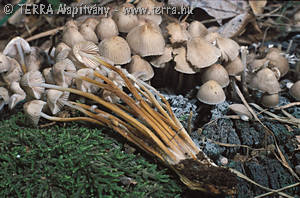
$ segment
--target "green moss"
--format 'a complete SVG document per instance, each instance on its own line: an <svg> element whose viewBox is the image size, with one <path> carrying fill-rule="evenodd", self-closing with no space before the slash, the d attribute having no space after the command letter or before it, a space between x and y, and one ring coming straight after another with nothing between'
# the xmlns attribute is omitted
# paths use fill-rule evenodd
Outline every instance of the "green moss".
<svg viewBox="0 0 300 198"><path fill-rule="evenodd" d="M0 197L114 197L179 197L183 187L179 182L177 177L168 175L167 169L159 167L154 162L150 162L140 155L128 154L123 151L123 144L116 140L106 135L99 129L86 127L76 123L69 124L68 127L62 127L58 125L45 129L41 129L26 127L24 118L21 112L7 120L0 121ZM124 176L129 177L138 182L134 185L124 185L119 179Z"/></svg>

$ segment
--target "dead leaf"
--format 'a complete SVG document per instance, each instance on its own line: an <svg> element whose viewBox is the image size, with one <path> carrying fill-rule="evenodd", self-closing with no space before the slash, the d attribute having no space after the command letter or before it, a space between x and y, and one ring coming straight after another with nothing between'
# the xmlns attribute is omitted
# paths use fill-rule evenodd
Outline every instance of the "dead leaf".
<svg viewBox="0 0 300 198"><path fill-rule="evenodd" d="M262 14L264 10L265 5L267 4L267 0L249 0L249 4L254 14L257 15Z"/></svg>

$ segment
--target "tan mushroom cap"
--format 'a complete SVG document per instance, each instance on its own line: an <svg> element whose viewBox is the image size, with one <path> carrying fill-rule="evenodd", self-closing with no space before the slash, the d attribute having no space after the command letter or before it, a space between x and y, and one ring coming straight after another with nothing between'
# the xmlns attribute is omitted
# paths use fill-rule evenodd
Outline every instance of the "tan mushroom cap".
<svg viewBox="0 0 300 198"><path fill-rule="evenodd" d="M264 94L261 99L261 103L263 106L268 107L268 108L277 106L279 103L279 95L278 93L276 94Z"/></svg>
<svg viewBox="0 0 300 198"><path fill-rule="evenodd" d="M255 59L249 62L248 67L251 72L255 72L264 67L267 67L269 63L269 61L265 58L261 59Z"/></svg>
<svg viewBox="0 0 300 198"><path fill-rule="evenodd" d="M24 100L26 98L26 94L22 88L20 86L19 82L14 81L14 82L11 83L9 89L15 94L11 95L11 96L9 100L9 108L12 109L20 102Z"/></svg>
<svg viewBox="0 0 300 198"><path fill-rule="evenodd" d="M84 92L91 93L96 93L100 88L97 86L86 81L79 79L75 79L75 81L77 89L78 89ZM84 68L79 70L78 69L77 74L80 76L84 76L97 81L99 82L103 82L104 81L94 76L94 70L90 68Z"/></svg>
<svg viewBox="0 0 300 198"><path fill-rule="evenodd" d="M186 49L184 47L180 47L173 50L173 54L175 55L174 60L176 63L176 65L174 69L179 72L187 74L195 74L196 72L187 61L186 58Z"/></svg>
<svg viewBox="0 0 300 198"><path fill-rule="evenodd" d="M37 126L42 113L42 111L44 107L46 104L47 103L41 100L31 100L33 101L26 102L23 107L25 115L28 117L29 121L35 126Z"/></svg>
<svg viewBox="0 0 300 198"><path fill-rule="evenodd" d="M290 89L289 91L290 95L294 97L296 100L296 101L300 101L300 80L295 83L293 85Z"/></svg>
<svg viewBox="0 0 300 198"><path fill-rule="evenodd" d="M248 118L248 119L246 118L245 120L248 120L253 118L252 114L250 112L244 104L234 104L230 105L227 107L238 115L242 117L243 116L247 116Z"/></svg>
<svg viewBox="0 0 300 198"><path fill-rule="evenodd" d="M100 64L97 60L97 58L100 58L99 51L99 47L98 49L97 45L92 42L88 41L84 41L86 42L80 42L75 45L74 46L72 51L77 61L78 61L85 66L89 68L93 68L93 69L97 68Z"/></svg>
<svg viewBox="0 0 300 198"><path fill-rule="evenodd" d="M219 64L215 64L205 69L204 73L202 75L202 82L204 83L210 80L213 80L219 83L219 85L223 88L227 86L228 86L229 82L230 82L228 73L227 70L221 65Z"/></svg>
<svg viewBox="0 0 300 198"><path fill-rule="evenodd" d="M20 82L21 85L24 89L27 94L28 95L33 98L36 99L40 99L46 88L35 85L36 84L46 83L40 71L30 71L23 75Z"/></svg>
<svg viewBox="0 0 300 198"><path fill-rule="evenodd" d="M68 75L65 75L65 72L69 72L74 73L76 72L76 68L72 61L69 59L64 59L64 60L57 62L52 68L52 72L54 80L55 81L57 85L66 86L68 86L72 84L72 77Z"/></svg>
<svg viewBox="0 0 300 198"><path fill-rule="evenodd" d="M16 81L20 81L21 77L23 73L21 67L17 61L15 59L11 58L8 57L8 58L10 61L11 65L9 70L5 73L3 73L1 74L3 81L9 85L13 82Z"/></svg>
<svg viewBox="0 0 300 198"><path fill-rule="evenodd" d="M70 20L69 23L73 25L69 25L65 25L65 27L63 33L62 41L70 47L72 47L77 43L84 41L86 41L86 40L78 30L78 27L74 25L73 24Z"/></svg>
<svg viewBox="0 0 300 198"><path fill-rule="evenodd" d="M25 62L27 67L27 71L36 71L40 69L41 65L41 64L43 61L43 57L41 55L41 50L39 48L35 47L31 47L31 53L29 55L25 56Z"/></svg>
<svg viewBox="0 0 300 198"><path fill-rule="evenodd" d="M129 63L131 60L131 51L129 46L125 39L119 36L115 36L103 40L100 42L99 47L100 55L101 55L110 60L115 64L120 64L120 65Z"/></svg>
<svg viewBox="0 0 300 198"><path fill-rule="evenodd" d="M3 87L0 87L0 111L6 103L7 105L9 101L9 94L7 89Z"/></svg>
<svg viewBox="0 0 300 198"><path fill-rule="evenodd" d="M270 61L269 64L270 65L275 67L279 69L280 73L280 77L282 77L288 73L289 69L289 65L288 60L280 53L282 53L279 49L275 48L271 48L266 57L266 59Z"/></svg>
<svg viewBox="0 0 300 198"><path fill-rule="evenodd" d="M244 71L244 67L240 58L238 57L232 61L228 62L225 66L225 68L227 71L229 76L237 76L242 75L240 74Z"/></svg>
<svg viewBox="0 0 300 198"><path fill-rule="evenodd" d="M203 68L208 67L217 62L218 59L221 55L221 51L213 45L209 43L205 40L199 37L191 39L187 43L187 60L193 65L198 68Z"/></svg>
<svg viewBox="0 0 300 198"><path fill-rule="evenodd" d="M210 32L206 35L205 35L204 39L208 42L212 44L215 44L217 39L218 38L222 36L218 33L216 32Z"/></svg>
<svg viewBox="0 0 300 198"><path fill-rule="evenodd" d="M159 25L162 21L162 16L157 13L151 13L154 9L158 9L158 8L162 7L163 4L158 2L154 0L140 0L136 7L139 8L146 8L150 13L143 14L139 14L138 16L140 19L144 19L153 21L156 25Z"/></svg>
<svg viewBox="0 0 300 198"><path fill-rule="evenodd" d="M222 58L225 62L230 61L231 61L237 58L239 54L240 47L234 40L227 38L222 37L218 37L216 40L216 43L220 50L221 50Z"/></svg>
<svg viewBox="0 0 300 198"><path fill-rule="evenodd" d="M93 30L95 30L96 26L99 24L99 20L93 17L88 17L82 24L82 25L86 25L87 26Z"/></svg>
<svg viewBox="0 0 300 198"><path fill-rule="evenodd" d="M54 115L61 111L61 110L64 105L60 100L67 101L70 93L68 92L64 92L57 90L53 89L49 89L46 91L47 103L47 104L53 115Z"/></svg>
<svg viewBox="0 0 300 198"><path fill-rule="evenodd" d="M0 54L0 73L6 72L10 69L11 65L11 64L9 59L10 58L5 55L1 53Z"/></svg>
<svg viewBox="0 0 300 198"><path fill-rule="evenodd" d="M119 33L117 24L115 22L111 17L104 17L106 18L102 18L96 28L96 33L99 39L102 40L115 36L118 36Z"/></svg>
<svg viewBox="0 0 300 198"><path fill-rule="evenodd" d="M163 54L157 57L150 61L151 65L157 68L164 68L166 64L167 63L173 59L172 55L173 49L171 46L166 46Z"/></svg>
<svg viewBox="0 0 300 198"><path fill-rule="evenodd" d="M169 39L172 44L175 43L180 43L184 42L188 40L190 36L187 30L186 29L187 24L171 22L166 27L167 30L170 37Z"/></svg>
<svg viewBox="0 0 300 198"><path fill-rule="evenodd" d="M164 53L165 49L165 41L159 29L155 25L148 22L145 23L145 24L137 26L131 30L128 34L126 39L129 45L133 52L142 57L149 56L161 55Z"/></svg>
<svg viewBox="0 0 300 198"><path fill-rule="evenodd" d="M94 43L98 43L98 38L94 30L86 24L82 24L80 27L79 33L80 31L80 33L86 41L90 41Z"/></svg>
<svg viewBox="0 0 300 198"><path fill-rule="evenodd" d="M136 7L132 4L128 3L125 3L121 5L118 12L114 12L113 17L114 20L117 25L119 31L125 33L127 33L136 26L138 25L138 23L139 19L138 19L137 15L131 14L126 14L125 9L131 8L135 8Z"/></svg>
<svg viewBox="0 0 300 198"><path fill-rule="evenodd" d="M195 20L191 23L190 24L188 27L188 31L190 35L192 38L199 37L205 37L208 33L208 31L206 27L200 22Z"/></svg>
<svg viewBox="0 0 300 198"><path fill-rule="evenodd" d="M275 94L279 92L281 90L280 87L279 83L273 71L267 68L262 68L264 69L259 70L256 74L250 81L250 82L249 86L254 89L257 89L263 92L267 92L269 94Z"/></svg>
<svg viewBox="0 0 300 198"><path fill-rule="evenodd" d="M208 81L200 87L200 88L197 93L197 99L202 102L206 104L213 105L221 103L225 101L226 97L224 92L222 88L216 81L212 80Z"/></svg>
<svg viewBox="0 0 300 198"><path fill-rule="evenodd" d="M55 84L55 83L52 73L52 67L50 67L43 69L43 70L42 72L45 79L45 82L48 84Z"/></svg>
<svg viewBox="0 0 300 198"><path fill-rule="evenodd" d="M20 37L15 37L8 43L3 51L3 54L12 57L10 58L15 58L17 56L18 52L17 47L15 47L19 44L25 54L29 54L31 52L31 48L28 42L24 39Z"/></svg>
<svg viewBox="0 0 300 198"><path fill-rule="evenodd" d="M143 59L139 56L137 55L133 55L132 58L131 62L128 66L127 68L128 72L135 76L137 78L142 80L143 81L147 81L154 77L154 73L153 69L151 66L147 61Z"/></svg>
<svg viewBox="0 0 300 198"><path fill-rule="evenodd" d="M57 57L57 56L60 52L64 50L71 51L71 49L68 45L63 42L61 42L56 46L55 51L55 57Z"/></svg>

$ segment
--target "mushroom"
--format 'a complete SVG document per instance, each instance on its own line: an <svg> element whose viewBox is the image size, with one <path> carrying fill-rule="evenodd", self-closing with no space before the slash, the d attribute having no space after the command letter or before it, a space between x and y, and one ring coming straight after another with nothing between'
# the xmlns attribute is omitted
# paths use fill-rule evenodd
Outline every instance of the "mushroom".
<svg viewBox="0 0 300 198"><path fill-rule="evenodd" d="M264 94L261 99L261 104L266 107L274 107L278 105L279 103L279 94L277 93L275 94Z"/></svg>
<svg viewBox="0 0 300 198"><path fill-rule="evenodd" d="M29 117L29 122L33 124L35 126L37 126L40 118L41 117L48 119L50 117L42 112L42 111L46 104L47 103L41 100L31 100L33 101L26 102L23 107L24 111L25 114L28 119Z"/></svg>
<svg viewBox="0 0 300 198"><path fill-rule="evenodd" d="M213 45L208 42L200 37L195 37L197 38L192 38L191 40L187 41L187 60L193 65L198 68L203 68L208 67L217 62L218 59L221 55L221 51Z"/></svg>
<svg viewBox="0 0 300 198"><path fill-rule="evenodd" d="M225 68L227 71L229 76L237 76L241 75L244 70L244 67L240 58L238 57L232 61L229 61L226 65L225 63Z"/></svg>
<svg viewBox="0 0 300 198"><path fill-rule="evenodd" d="M26 96L26 94L22 88L20 86L19 82L14 81L14 82L11 83L9 89L15 94L11 95L11 96L9 100L9 108L12 109L20 102L24 100L25 100Z"/></svg>
<svg viewBox="0 0 300 198"><path fill-rule="evenodd" d="M156 10L162 7L163 4L158 2L154 0L140 0L136 7L140 10L145 10L148 12L144 13L139 13L138 17L141 19L151 20L153 22L157 25L159 25L162 21L162 17L157 13L155 13L155 9Z"/></svg>
<svg viewBox="0 0 300 198"><path fill-rule="evenodd" d="M54 89L48 89L46 92L47 102L48 106L54 116L56 114L61 110L64 105L64 102L62 101L67 101L70 94L69 92L65 92Z"/></svg>
<svg viewBox="0 0 300 198"><path fill-rule="evenodd" d="M82 24L83 25L85 25L90 28L94 31L95 30L97 25L99 24L99 20L96 18L92 17L88 17Z"/></svg>
<svg viewBox="0 0 300 198"><path fill-rule="evenodd" d="M0 87L0 111L2 110L5 105L9 103L9 94L7 89L3 87Z"/></svg>
<svg viewBox="0 0 300 198"><path fill-rule="evenodd" d="M186 58L186 49L184 47L180 47L173 50L173 54L175 55L174 60L176 63L175 70L181 73L190 74L195 74L196 72L190 65L187 61Z"/></svg>
<svg viewBox="0 0 300 198"><path fill-rule="evenodd" d="M237 58L239 54L239 51L240 47L234 40L227 38L222 37L218 37L216 40L216 43L218 47L221 51L222 56L221 56L224 61L226 62L231 61Z"/></svg>
<svg viewBox="0 0 300 198"><path fill-rule="evenodd" d="M296 99L296 101L300 101L300 80L298 81L292 85L292 86L289 91L290 95Z"/></svg>
<svg viewBox="0 0 300 198"><path fill-rule="evenodd" d="M231 104L233 105L229 105L228 108L232 111L238 115L239 115L242 120L247 121L250 119L250 121L253 117L249 110L247 108L244 104Z"/></svg>
<svg viewBox="0 0 300 198"><path fill-rule="evenodd" d="M63 33L62 41L70 47L72 47L77 43L84 41L86 41L86 40L78 30L78 28L74 21L72 20L68 22L67 22L64 28Z"/></svg>
<svg viewBox="0 0 300 198"><path fill-rule="evenodd" d="M137 78L142 80L143 81L147 81L154 77L154 73L153 69L151 66L147 61L143 59L139 56L137 55L133 55L132 58L131 62L128 66L127 68L128 72L135 76Z"/></svg>
<svg viewBox="0 0 300 198"><path fill-rule="evenodd" d="M188 31L190 35L192 38L199 37L204 37L208 34L208 30L207 29L201 22L194 20L188 27Z"/></svg>
<svg viewBox="0 0 300 198"><path fill-rule="evenodd" d="M190 36L187 30L186 31L187 25L188 24L184 22L182 23L178 23L172 22L167 25L166 28L170 37L169 39L172 44L175 43L180 43L184 42L188 40Z"/></svg>
<svg viewBox="0 0 300 198"><path fill-rule="evenodd" d="M11 63L9 57L8 57L5 55L1 53L0 54L0 73L2 73L6 72L10 69L11 65Z"/></svg>
<svg viewBox="0 0 300 198"><path fill-rule="evenodd" d="M20 81L21 77L21 76L23 73L21 67L17 61L15 59L11 58L8 57L8 58L10 61L10 66L9 70L5 73L2 73L2 78L5 83L9 85L13 82L16 81Z"/></svg>
<svg viewBox="0 0 300 198"><path fill-rule="evenodd" d="M40 99L46 88L38 86L38 84L45 83L43 76L40 71L30 71L23 75L20 82L21 85L24 89L27 94L28 95L33 98L36 99Z"/></svg>
<svg viewBox="0 0 300 198"><path fill-rule="evenodd" d="M85 42L80 42L75 45L74 46L72 51L74 56L75 56L76 60L82 64L86 67L95 69L96 68L101 64L97 61L97 58L100 58L99 51L99 47L98 49L97 45L92 42L88 41L83 41Z"/></svg>
<svg viewBox="0 0 300 198"><path fill-rule="evenodd" d="M165 49L165 41L160 31L159 27L158 27L151 23L147 22L145 24L137 26L131 30L128 34L126 39L129 45L133 52L142 57L149 56L161 55L164 53Z"/></svg>
<svg viewBox="0 0 300 198"><path fill-rule="evenodd" d="M251 78L249 86L251 87L249 88L257 89L263 92L267 92L269 94L275 94L279 92L280 90L280 86L278 81L275 75L271 70L267 68L263 68L256 73L254 77Z"/></svg>
<svg viewBox="0 0 300 198"><path fill-rule="evenodd" d="M102 18L96 28L96 33L99 39L102 40L115 36L118 36L119 33L117 24L115 22L111 17L104 17L106 18Z"/></svg>
<svg viewBox="0 0 300 198"><path fill-rule="evenodd" d="M269 64L271 66L278 68L280 72L280 77L282 77L288 73L289 69L289 64L287 59L283 56L281 51L279 49L275 48L271 48L269 52L267 53L266 58L266 59L270 61Z"/></svg>
<svg viewBox="0 0 300 198"><path fill-rule="evenodd" d="M217 82L213 80L209 80L201 86L197 93L197 99L202 102L206 104L213 105L221 103L225 101L226 97L224 92L222 88Z"/></svg>
<svg viewBox="0 0 300 198"><path fill-rule="evenodd" d="M56 46L55 51L55 56L57 61L57 57L59 53L60 55L60 52L64 50L69 51L71 51L71 49L68 45L63 42L61 42Z"/></svg>
<svg viewBox="0 0 300 198"><path fill-rule="evenodd" d="M115 64L119 64L120 65L129 63L131 60L131 51L129 46L125 39L119 36L113 36L115 37L108 38L101 41L99 45L99 50L101 55L110 60Z"/></svg>
<svg viewBox="0 0 300 198"><path fill-rule="evenodd" d="M173 49L172 47L167 45L165 48L164 53L161 55L156 57L150 61L151 65L157 68L163 68L165 67L167 62L171 61L173 59L172 55Z"/></svg>
<svg viewBox="0 0 300 198"><path fill-rule="evenodd" d="M28 42L22 38L20 37L15 37L7 44L3 52L3 54L8 56L12 58L16 58L18 53L19 55L22 71L25 73L27 70L25 63L25 54L29 54L31 52L31 48Z"/></svg>
<svg viewBox="0 0 300 198"><path fill-rule="evenodd" d="M248 67L251 73L252 71L252 73L255 72L264 67L267 67L269 63L269 61L265 58L261 59L255 59L251 61L248 63Z"/></svg>
<svg viewBox="0 0 300 198"><path fill-rule="evenodd" d="M96 93L99 89L99 87L88 82L80 79L78 78L79 79L75 79L75 81L77 89L78 89L84 92L91 93ZM82 76L88 77L88 78L96 80L100 82L102 82L104 81L100 79L95 77L94 72L94 70L89 68L84 68L77 71L77 75Z"/></svg>
<svg viewBox="0 0 300 198"><path fill-rule="evenodd" d="M227 70L221 65L219 64L215 64L205 69L204 73L202 75L202 82L204 83L210 80L213 80L219 83L219 85L223 88L227 86L228 86L229 82L230 82L228 73Z"/></svg>
<svg viewBox="0 0 300 198"><path fill-rule="evenodd" d="M94 43L98 43L98 38L93 28L89 26L90 25L84 23L84 24L81 25L79 31L80 33L86 41L90 41Z"/></svg>
<svg viewBox="0 0 300 198"><path fill-rule="evenodd" d="M41 54L41 50L39 48L35 47L31 47L31 53L29 55L25 56L25 61L27 68L27 72L32 71L36 71L40 69L41 65L42 61L43 63L43 58Z"/></svg>
<svg viewBox="0 0 300 198"><path fill-rule="evenodd" d="M44 79L45 77L45 82L48 84L55 84L55 83L52 73L52 68L50 67L46 68L45 68L42 73L43 73Z"/></svg>
<svg viewBox="0 0 300 198"><path fill-rule="evenodd" d="M76 69L73 63L70 59L64 59L64 60L57 62L52 68L52 72L54 80L55 81L57 85L66 86L68 86L72 84L72 76L66 75L65 76L65 72L75 73L76 71Z"/></svg>
<svg viewBox="0 0 300 198"><path fill-rule="evenodd" d="M114 20L120 32L127 33L136 26L138 25L138 20L139 22L137 15L132 14L130 13L126 13L125 9L135 9L135 6L129 3L125 3L117 10L119 10L118 12L114 12L113 17Z"/></svg>

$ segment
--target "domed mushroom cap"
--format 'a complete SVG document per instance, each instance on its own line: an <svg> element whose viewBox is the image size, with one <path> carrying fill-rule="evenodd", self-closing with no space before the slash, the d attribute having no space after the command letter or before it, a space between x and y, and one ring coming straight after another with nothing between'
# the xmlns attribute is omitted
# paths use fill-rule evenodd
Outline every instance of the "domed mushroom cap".
<svg viewBox="0 0 300 198"><path fill-rule="evenodd" d="M96 33L99 39L102 40L115 36L118 36L119 33L117 25L114 20L110 17L104 17L106 18L102 18L96 28Z"/></svg>
<svg viewBox="0 0 300 198"><path fill-rule="evenodd" d="M289 65L288 60L280 53L282 53L279 49L275 48L271 48L266 57L266 59L270 61L269 64L270 65L275 67L279 69L280 73L280 77L282 77L288 73L289 69Z"/></svg>
<svg viewBox="0 0 300 198"><path fill-rule="evenodd" d="M99 50L101 55L110 60L115 64L126 64L130 62L131 60L131 51L129 46L125 39L119 36L113 36L115 37L108 38L101 41L99 45Z"/></svg>
<svg viewBox="0 0 300 198"><path fill-rule="evenodd" d="M153 22L157 25L158 25L162 22L162 18L159 14L153 13L151 13L151 11L152 11L161 7L162 7L163 4L158 2L154 0L140 0L136 7L139 8L146 8L148 12L149 10L150 12L150 13L143 14L139 14L138 17L141 19L151 20Z"/></svg>
<svg viewBox="0 0 300 198"><path fill-rule="evenodd" d="M35 84L40 84L45 82L43 76L40 71L30 71L23 75L20 82L21 85L24 89L27 94L35 99L40 99L45 89L46 88L38 86Z"/></svg>
<svg viewBox="0 0 300 198"><path fill-rule="evenodd" d="M223 60L227 62L229 60L231 61L237 58L239 54L239 51L240 47L234 40L227 38L222 37L218 37L216 40L216 43L220 50L221 50L222 58Z"/></svg>
<svg viewBox="0 0 300 198"><path fill-rule="evenodd" d="M72 61L69 59L64 59L64 60L57 62L52 68L52 72L54 80L55 81L57 85L66 86L66 85L68 86L72 84L72 77L68 75L65 75L65 72L69 72L74 73L76 72L76 68Z"/></svg>
<svg viewBox="0 0 300 198"><path fill-rule="evenodd" d="M176 63L176 65L174 69L179 72L187 74L195 74L196 72L187 61L186 58L186 49L184 47L180 47L173 50L173 54L175 55L174 60Z"/></svg>
<svg viewBox="0 0 300 198"><path fill-rule="evenodd" d="M96 20L98 19L92 17L88 17L82 24L82 25L86 25L87 26L93 30L95 30L95 29L99 22L99 20Z"/></svg>
<svg viewBox="0 0 300 198"><path fill-rule="evenodd" d="M73 47L75 44L86 40L78 30L78 27L74 25L67 25L66 23L63 33L62 42L63 42L69 46L69 47ZM70 24L75 24L71 22L73 21L69 21Z"/></svg>
<svg viewBox="0 0 300 198"><path fill-rule="evenodd" d="M85 40L90 41L94 43L98 43L98 38L94 30L86 24L82 24L80 27L80 30L79 31L81 35L82 35Z"/></svg>
<svg viewBox="0 0 300 198"><path fill-rule="evenodd" d="M256 74L251 80L249 86L254 89L257 89L263 92L266 92L270 94L275 94L279 92L281 90L280 87L279 83L274 73L270 69L266 68L259 70Z"/></svg>
<svg viewBox="0 0 300 198"><path fill-rule="evenodd" d="M279 95L278 93L276 94L264 94L261 99L261 104L266 107L274 107L278 105L279 103Z"/></svg>
<svg viewBox="0 0 300 198"><path fill-rule="evenodd" d="M159 29L152 24L148 22L144 24L137 26L131 30L128 34L126 39L129 45L133 52L141 56L141 57L150 56L161 55L164 53L165 47L165 41Z"/></svg>
<svg viewBox="0 0 300 198"><path fill-rule="evenodd" d="M218 64L215 64L205 69L204 73L202 75L202 82L204 83L210 80L213 80L219 83L219 85L223 88L227 86L228 86L230 79L229 81L229 76L227 71L222 65Z"/></svg>
<svg viewBox="0 0 300 198"><path fill-rule="evenodd" d="M241 117L243 120L248 121L248 120L253 118L252 114L250 112L245 105L241 104L231 104L233 105L229 105L228 108Z"/></svg>
<svg viewBox="0 0 300 198"><path fill-rule="evenodd" d="M296 81L298 82L294 83L292 87L291 87L289 91L290 95L294 97L297 101L300 101L300 81Z"/></svg>
<svg viewBox="0 0 300 198"><path fill-rule="evenodd" d="M200 87L200 88L197 93L197 99L202 102L206 104L213 105L221 103L225 101L226 97L224 92L222 88L216 81L212 80L208 81Z"/></svg>
<svg viewBox="0 0 300 198"><path fill-rule="evenodd" d="M167 25L166 28L168 31L168 35L169 33L170 37L169 39L172 44L175 43L179 43L184 42L188 40L190 36L186 28L187 25L182 23L178 23L172 22Z"/></svg>
<svg viewBox="0 0 300 198"><path fill-rule="evenodd" d="M11 64L9 59L10 58L5 55L1 53L0 54L0 73L7 72L10 68Z"/></svg>
<svg viewBox="0 0 300 198"><path fill-rule="evenodd" d="M11 96L9 100L9 108L12 109L20 102L24 100L26 98L26 94L22 88L20 86L19 82L15 82L17 81L11 83L9 88L11 92L15 93L12 95Z"/></svg>
<svg viewBox="0 0 300 198"><path fill-rule="evenodd" d="M218 38L222 36L218 33L216 32L209 32L204 38L206 41L212 44L215 44L217 39Z"/></svg>
<svg viewBox="0 0 300 198"><path fill-rule="evenodd" d="M3 81L9 85L13 82L16 81L20 81L21 77L21 76L23 73L21 67L17 61L15 59L11 58L8 57L8 60L9 58L11 64L9 70L5 73L3 73L1 74Z"/></svg>
<svg viewBox="0 0 300 198"><path fill-rule="evenodd" d="M3 51L3 54L8 56L12 58L16 57L18 53L18 49L16 48L20 47L23 51L25 54L29 54L31 52L31 48L28 42L24 39L20 37L15 37L8 43Z"/></svg>
<svg viewBox="0 0 300 198"><path fill-rule="evenodd" d="M222 55L221 54L220 50L213 45L209 43L205 40L199 37L191 39L187 43L187 60L193 65L198 68L203 68L208 67L217 62L218 58Z"/></svg>
<svg viewBox="0 0 300 198"><path fill-rule="evenodd" d="M64 105L60 100L67 101L70 93L68 92L63 92L58 90L52 89L48 89L46 92L47 102L48 106L52 113L54 115L61 111L61 110Z"/></svg>
<svg viewBox="0 0 300 198"><path fill-rule="evenodd" d="M44 107L46 104L47 103L41 100L31 100L33 101L26 102L23 107L25 115L34 126L37 126L42 113L42 111Z"/></svg>
<svg viewBox="0 0 300 198"><path fill-rule="evenodd" d="M225 69L227 70L229 76L237 76L241 75L242 71L243 73L244 67L240 58L238 57L232 61L230 61L225 65Z"/></svg>
<svg viewBox="0 0 300 198"><path fill-rule="evenodd" d="M83 80L79 79L75 79L77 89L78 89L84 92L91 93L96 93L100 88L97 86L93 84ZM89 68L85 68L78 70L77 73L80 76L84 76L95 80L99 82L103 82L104 81L100 79L95 77L94 74L94 70Z"/></svg>
<svg viewBox="0 0 300 198"><path fill-rule="evenodd" d="M94 69L100 65L100 64L96 59L97 57L100 58L99 51L99 47L98 49L97 45L92 42L88 41L84 41L86 42L80 42L73 46L73 55L75 56L76 60L87 67L92 68Z"/></svg>
<svg viewBox="0 0 300 198"><path fill-rule="evenodd" d="M139 56L137 55L133 55L132 58L131 62L128 66L127 68L128 72L132 74L136 77L144 81L147 81L154 77L154 73L153 69L151 66L147 61L143 59Z"/></svg>
<svg viewBox="0 0 300 198"><path fill-rule="evenodd" d="M68 45L63 42L61 42L56 46L55 51L55 57L57 57L57 56L60 52L64 50L71 51L71 49Z"/></svg>
<svg viewBox="0 0 300 198"><path fill-rule="evenodd" d="M192 22L188 27L188 31L190 35L192 38L199 37L203 37L207 35L208 33L208 31L206 27L200 22L195 20L195 21Z"/></svg>
<svg viewBox="0 0 300 198"><path fill-rule="evenodd" d="M173 59L172 55L173 49L171 46L166 46L164 51L163 55L157 57L150 61L151 65L157 68L164 68L167 62L171 61Z"/></svg>
<svg viewBox="0 0 300 198"><path fill-rule="evenodd" d="M136 26L138 25L138 20L139 22L137 15L131 14L126 14L125 9L129 9L129 8L133 9L136 7L132 4L128 3L125 3L120 7L118 12L114 12L113 17L114 20L117 25L119 31L122 32L127 33Z"/></svg>

